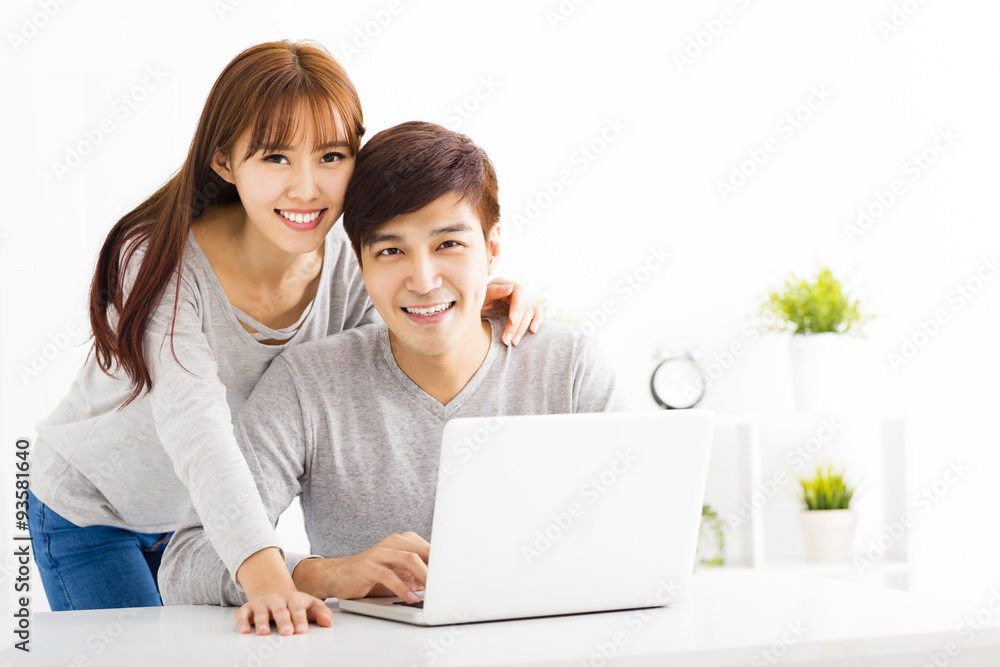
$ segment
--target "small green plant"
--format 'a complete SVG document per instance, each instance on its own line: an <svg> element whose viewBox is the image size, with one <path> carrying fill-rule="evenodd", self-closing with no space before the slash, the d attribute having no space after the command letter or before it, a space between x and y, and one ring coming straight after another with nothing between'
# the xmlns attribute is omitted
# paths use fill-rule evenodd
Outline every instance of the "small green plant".
<svg viewBox="0 0 1000 667"><path fill-rule="evenodd" d="M702 511L702 521L699 536L699 553L701 549L701 543L703 539L714 543L714 550L714 554L710 557L699 556L699 563L708 567L718 567L724 565L724 558L725 540L722 523L717 514L708 504L704 504Z"/></svg>
<svg viewBox="0 0 1000 667"><path fill-rule="evenodd" d="M832 466L828 466L825 472L822 468L818 468L813 478L800 478L802 490L800 499L807 510L833 510L848 509L855 489L846 484L843 477L843 472L833 472Z"/></svg>
<svg viewBox="0 0 1000 667"><path fill-rule="evenodd" d="M579 324L578 320L568 311L561 307L557 308L550 303L547 297L536 299L535 303L544 309L544 316L546 320L555 321L559 321L571 324Z"/></svg>
<svg viewBox="0 0 1000 667"><path fill-rule="evenodd" d="M861 320L870 317L860 314L858 298L852 299L844 293L841 282L834 277L831 269L823 267L812 280L791 275L786 280L783 290L771 290L762 309L762 315L773 315L779 319L780 323L768 326L770 330L791 331L795 334L846 333Z"/></svg>

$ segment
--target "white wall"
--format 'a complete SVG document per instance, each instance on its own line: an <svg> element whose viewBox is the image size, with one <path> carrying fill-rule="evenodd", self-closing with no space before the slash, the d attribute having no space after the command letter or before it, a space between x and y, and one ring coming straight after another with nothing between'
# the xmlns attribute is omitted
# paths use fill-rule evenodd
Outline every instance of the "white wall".
<svg viewBox="0 0 1000 667"><path fill-rule="evenodd" d="M792 401L785 338L748 338L743 329L767 289L791 271L812 271L824 262L845 274L877 316L852 365L852 404L904 410L910 420L910 481L914 491L940 477L954 458L974 467L915 527L919 590L975 598L1000 581L994 565L1000 556L989 480L1000 459L996 431L998 294L996 272L982 267L1000 248L996 200L1000 48L995 35L1000 6L987 0L917 4L916 0L846 0L836 3L730 1L673 3L595 0L552 2L283 2L211 0L151 4L120 1L51 3L7 0L0 16L6 158L1 165L7 214L0 219L0 264L3 268L3 439L6 452L56 405L86 354L83 301L99 244L114 221L164 181L181 162L208 89L226 63L248 45L277 38L315 38L342 59L362 95L369 134L408 119L432 120L467 133L490 153L500 173L503 212L503 270L579 319L597 322L607 299L615 310L597 334L608 344L637 403L652 409L646 390L655 347L671 334L691 336L710 363L735 341L745 349L712 385L707 404L721 411L782 410ZM894 371L886 357L940 309L949 319L912 359ZM844 228L897 178L904 191L868 229L851 241ZM717 188L749 155L769 146L775 152L725 201ZM929 147L942 130L957 136L934 164L911 181L908 161ZM633 293L621 283L661 250L671 258ZM961 309L948 294L982 270L990 278ZM71 147L92 148L69 173L56 174ZM797 111L807 117L793 133L783 118ZM884 35L879 25L896 17L898 29ZM591 141L600 153L590 160L580 150ZM4 472L0 489L11 489L13 472ZM460 118L453 104L477 107ZM562 171L562 191L549 197ZM692 62L677 64L686 49Z"/></svg>

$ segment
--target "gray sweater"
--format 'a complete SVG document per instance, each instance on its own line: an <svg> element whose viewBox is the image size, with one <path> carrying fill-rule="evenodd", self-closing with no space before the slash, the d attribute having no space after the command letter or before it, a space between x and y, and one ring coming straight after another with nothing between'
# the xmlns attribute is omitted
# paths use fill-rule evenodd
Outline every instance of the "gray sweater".
<svg viewBox="0 0 1000 667"><path fill-rule="evenodd" d="M485 361L461 392L445 406L438 403L400 370L391 351L387 327L380 322L294 348L278 357L258 383L237 423L237 439L247 459L269 518L273 523L300 493L312 553L327 557L341 557L362 552L391 534L412 530L429 541L442 431L446 422L454 417L614 411L622 408L612 369L592 342L573 326L547 321L537 334L525 336L515 350L501 343L503 321L491 320L493 339ZM243 604L247 597L232 581L194 513L170 540L158 575L164 604ZM305 555L285 554L290 573Z"/></svg>
<svg viewBox="0 0 1000 667"><path fill-rule="evenodd" d="M65 398L37 428L38 438L34 446L31 488L38 498L77 526L109 525L147 533L169 532L179 527L193 505L206 520L208 535L232 574L247 556L267 546L280 546L234 435L233 425L248 396L274 357L291 347L379 319L370 303L343 227L338 223L327 236L319 289L293 337L281 346L260 343L242 327L217 278L193 234L189 233L183 260L173 344L175 359L168 339L175 300L172 280L149 321L145 337L146 353L154 388L123 410L117 409L131 392L125 373L106 375L91 354ZM253 328L271 338L287 337L289 332L273 331L256 322ZM139 262L133 260L126 273L126 289L131 286Z"/></svg>

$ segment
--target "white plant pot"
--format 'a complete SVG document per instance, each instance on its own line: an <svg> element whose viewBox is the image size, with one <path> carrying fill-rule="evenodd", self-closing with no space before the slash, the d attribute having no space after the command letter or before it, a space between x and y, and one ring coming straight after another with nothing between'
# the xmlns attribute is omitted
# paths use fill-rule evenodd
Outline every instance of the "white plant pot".
<svg viewBox="0 0 1000 667"><path fill-rule="evenodd" d="M847 509L843 510L808 510L800 512L799 519L805 542L807 561L817 563L846 563L851 561L853 540L857 517L854 510Z"/></svg>
<svg viewBox="0 0 1000 667"><path fill-rule="evenodd" d="M807 412L829 412L841 410L843 405L844 383L844 372L849 346L844 334L834 333L791 335L791 364L796 410Z"/></svg>

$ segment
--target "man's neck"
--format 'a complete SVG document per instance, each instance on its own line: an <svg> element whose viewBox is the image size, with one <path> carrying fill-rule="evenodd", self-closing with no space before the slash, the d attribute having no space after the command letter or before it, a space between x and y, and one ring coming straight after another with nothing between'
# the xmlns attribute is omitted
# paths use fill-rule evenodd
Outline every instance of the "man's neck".
<svg viewBox="0 0 1000 667"><path fill-rule="evenodd" d="M391 350L398 366L407 376L425 392L440 403L446 405L460 393L484 362L489 351L492 339L492 330L489 322L483 319L481 328L474 331L461 342L443 354L434 356L417 355L403 345L389 332Z"/></svg>

